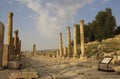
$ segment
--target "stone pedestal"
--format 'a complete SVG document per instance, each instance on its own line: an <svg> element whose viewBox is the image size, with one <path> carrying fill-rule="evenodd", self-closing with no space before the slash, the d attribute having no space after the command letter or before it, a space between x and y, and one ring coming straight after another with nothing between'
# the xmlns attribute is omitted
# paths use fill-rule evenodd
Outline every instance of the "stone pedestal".
<svg viewBox="0 0 120 79"><path fill-rule="evenodd" d="M88 60L88 58L86 56L82 57L81 55L80 60L80 61L87 62Z"/></svg>
<svg viewBox="0 0 120 79"><path fill-rule="evenodd" d="M82 61L87 60L87 58L85 54L85 48L84 35L84 20L80 20L80 33L81 45L81 51L80 60L84 60Z"/></svg>
<svg viewBox="0 0 120 79"><path fill-rule="evenodd" d="M4 38L4 27L3 23L0 22L0 68L2 65L3 61L2 60L3 54L3 50Z"/></svg>

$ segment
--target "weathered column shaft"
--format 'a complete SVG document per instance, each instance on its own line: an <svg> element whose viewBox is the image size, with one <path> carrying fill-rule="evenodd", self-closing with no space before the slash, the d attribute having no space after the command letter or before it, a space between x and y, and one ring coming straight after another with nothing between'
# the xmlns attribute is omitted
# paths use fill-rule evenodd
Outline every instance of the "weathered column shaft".
<svg viewBox="0 0 120 79"><path fill-rule="evenodd" d="M17 31L14 31L14 47L16 51L17 44L17 40L18 42L17 37Z"/></svg>
<svg viewBox="0 0 120 79"><path fill-rule="evenodd" d="M84 36L84 20L80 20L80 33L81 45L81 56L84 57L85 55L85 49Z"/></svg>
<svg viewBox="0 0 120 79"><path fill-rule="evenodd" d="M67 47L64 47L64 57L68 56L67 55Z"/></svg>
<svg viewBox="0 0 120 79"><path fill-rule="evenodd" d="M21 51L21 41L20 39L17 47L19 48L17 50L19 58L21 58L21 54L22 56Z"/></svg>
<svg viewBox="0 0 120 79"><path fill-rule="evenodd" d="M68 25L67 30L67 43L68 47L67 52L67 57L71 57L72 56L71 49L71 38L70 31L70 27Z"/></svg>
<svg viewBox="0 0 120 79"><path fill-rule="evenodd" d="M60 56L61 58L63 55L63 48L62 37L62 33L60 33L59 36L59 44Z"/></svg>
<svg viewBox="0 0 120 79"><path fill-rule="evenodd" d="M4 27L3 23L0 22L0 68L2 65L3 61L2 60L3 54L3 50L4 38Z"/></svg>
<svg viewBox="0 0 120 79"><path fill-rule="evenodd" d="M5 66L7 67L8 59L9 46L10 45L4 45L3 50L3 55L2 59L3 63L2 61L2 66L6 67Z"/></svg>
<svg viewBox="0 0 120 79"><path fill-rule="evenodd" d="M75 23L74 25L74 53L73 57L77 57L77 27Z"/></svg>
<svg viewBox="0 0 120 79"><path fill-rule="evenodd" d="M7 43L9 46L9 50L8 54L9 60L11 59L11 55L13 47L12 49L12 36L13 24L13 13L11 11L8 15L8 30L7 39Z"/></svg>
<svg viewBox="0 0 120 79"><path fill-rule="evenodd" d="M56 57L59 57L59 50L56 50Z"/></svg>
<svg viewBox="0 0 120 79"><path fill-rule="evenodd" d="M19 39L18 34L18 30L14 31L14 50L15 52L13 53L18 54L19 52Z"/></svg>
<svg viewBox="0 0 120 79"><path fill-rule="evenodd" d="M21 53L21 40L19 40L19 53Z"/></svg>
<svg viewBox="0 0 120 79"><path fill-rule="evenodd" d="M12 39L12 46L11 44L12 48L11 51L15 51L14 50L14 36ZM13 53L14 53L15 52L13 52Z"/></svg>
<svg viewBox="0 0 120 79"><path fill-rule="evenodd" d="M12 46L11 45L12 41L12 30L13 26L12 28L13 24L13 13L11 11L8 15L8 30L7 41L8 45Z"/></svg>

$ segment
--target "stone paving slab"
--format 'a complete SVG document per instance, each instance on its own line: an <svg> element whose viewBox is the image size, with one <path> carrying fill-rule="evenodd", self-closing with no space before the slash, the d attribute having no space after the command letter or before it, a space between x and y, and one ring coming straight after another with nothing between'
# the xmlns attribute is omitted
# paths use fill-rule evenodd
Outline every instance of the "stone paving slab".
<svg viewBox="0 0 120 79"><path fill-rule="evenodd" d="M4 70L0 71L0 79L16 79L20 78L25 79L30 79L34 78L37 79L38 77L38 72L34 69L23 69L21 70Z"/></svg>

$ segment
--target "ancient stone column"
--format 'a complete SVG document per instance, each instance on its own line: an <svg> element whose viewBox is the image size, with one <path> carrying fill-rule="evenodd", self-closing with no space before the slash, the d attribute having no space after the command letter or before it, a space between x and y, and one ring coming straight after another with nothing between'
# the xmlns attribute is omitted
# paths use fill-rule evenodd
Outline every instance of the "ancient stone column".
<svg viewBox="0 0 120 79"><path fill-rule="evenodd" d="M11 44L12 48L11 51L13 51L12 55L14 52L14 37L12 37L12 46Z"/></svg>
<svg viewBox="0 0 120 79"><path fill-rule="evenodd" d="M77 56L77 26L78 25L74 24L74 51L73 58L76 58Z"/></svg>
<svg viewBox="0 0 120 79"><path fill-rule="evenodd" d="M67 47L64 47L64 58L67 57Z"/></svg>
<svg viewBox="0 0 120 79"><path fill-rule="evenodd" d="M71 46L71 38L70 31L70 27L68 25L67 30L67 47L68 45L67 50L67 57L72 57Z"/></svg>
<svg viewBox="0 0 120 79"><path fill-rule="evenodd" d="M59 57L59 50L56 50L56 57Z"/></svg>
<svg viewBox="0 0 120 79"><path fill-rule="evenodd" d="M36 44L34 44L33 47L33 56L36 56Z"/></svg>
<svg viewBox="0 0 120 79"><path fill-rule="evenodd" d="M9 46L10 45L5 44L7 45L4 45L3 50L3 54L2 61L2 65L3 67L7 67L8 59Z"/></svg>
<svg viewBox="0 0 120 79"><path fill-rule="evenodd" d="M80 20L80 33L81 45L81 53L80 58L86 60L85 52L85 48L84 35L84 20Z"/></svg>
<svg viewBox="0 0 120 79"><path fill-rule="evenodd" d="M12 36L13 24L13 13L11 11L8 15L8 30L7 39L7 43L9 46L9 57L12 52ZM10 57L9 58L10 60Z"/></svg>
<svg viewBox="0 0 120 79"><path fill-rule="evenodd" d="M18 47L18 53L20 59L21 57L21 40L19 40Z"/></svg>
<svg viewBox="0 0 120 79"><path fill-rule="evenodd" d="M3 61L2 60L3 54L3 50L4 38L4 27L3 23L0 22L0 68L2 65Z"/></svg>
<svg viewBox="0 0 120 79"><path fill-rule="evenodd" d="M62 37L62 33L60 33L59 36L59 44L60 56L61 58L63 55L63 48Z"/></svg>
<svg viewBox="0 0 120 79"><path fill-rule="evenodd" d="M14 31L14 53L16 56L19 52L19 39L18 34L18 30Z"/></svg>
<svg viewBox="0 0 120 79"><path fill-rule="evenodd" d="M21 53L21 40L19 40L19 53Z"/></svg>

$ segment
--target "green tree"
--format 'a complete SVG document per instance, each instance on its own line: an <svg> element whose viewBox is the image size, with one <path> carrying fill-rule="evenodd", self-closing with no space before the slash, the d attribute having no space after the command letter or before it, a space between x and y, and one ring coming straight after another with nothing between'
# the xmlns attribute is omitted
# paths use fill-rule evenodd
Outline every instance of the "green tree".
<svg viewBox="0 0 120 79"><path fill-rule="evenodd" d="M120 25L118 26L117 27L115 31L116 36L117 35L120 34Z"/></svg>
<svg viewBox="0 0 120 79"><path fill-rule="evenodd" d="M95 39L99 41L101 41L102 40L104 36L102 35L104 35L104 31L103 31L106 19L106 13L103 11L102 11L98 12L98 14L96 16L94 23L93 23L95 27L94 28L93 30L95 35Z"/></svg>
<svg viewBox="0 0 120 79"><path fill-rule="evenodd" d="M119 28L118 30L115 30L116 24L116 22L115 18L112 14L112 10L109 8L107 8L103 11L99 11L97 15L95 16L95 20L93 20L93 21L89 23L84 25L84 29L85 33L84 31L85 35L85 42L89 42L94 41L96 40L101 41L104 39L110 38L111 37L115 35L114 31L115 32L116 31L117 35L119 31ZM80 26L81 25L77 24L77 44L81 45L80 44Z"/></svg>
<svg viewBox="0 0 120 79"><path fill-rule="evenodd" d="M88 27L90 32L91 32L91 34L87 32L88 34L88 36L87 36L91 42L92 41L96 40L101 41L103 39L109 38L113 36L114 36L115 32L114 34L116 25L115 17L112 15L112 10L110 8L106 8L106 10L104 11L99 11L95 18L95 20L94 20L86 26Z"/></svg>
<svg viewBox="0 0 120 79"><path fill-rule="evenodd" d="M84 25L84 29L85 33L84 31L85 35L85 42L90 42L95 40L94 32L93 31L93 27L94 29L93 23L88 23L88 25Z"/></svg>
<svg viewBox="0 0 120 79"><path fill-rule="evenodd" d="M77 45L80 45L80 25L78 24L76 24L77 28Z"/></svg>
<svg viewBox="0 0 120 79"><path fill-rule="evenodd" d="M107 16L104 27L104 39L109 38L113 36L114 36L115 32L114 34L116 25L115 17L113 15L112 17L112 12L110 8L106 8L106 12Z"/></svg>

